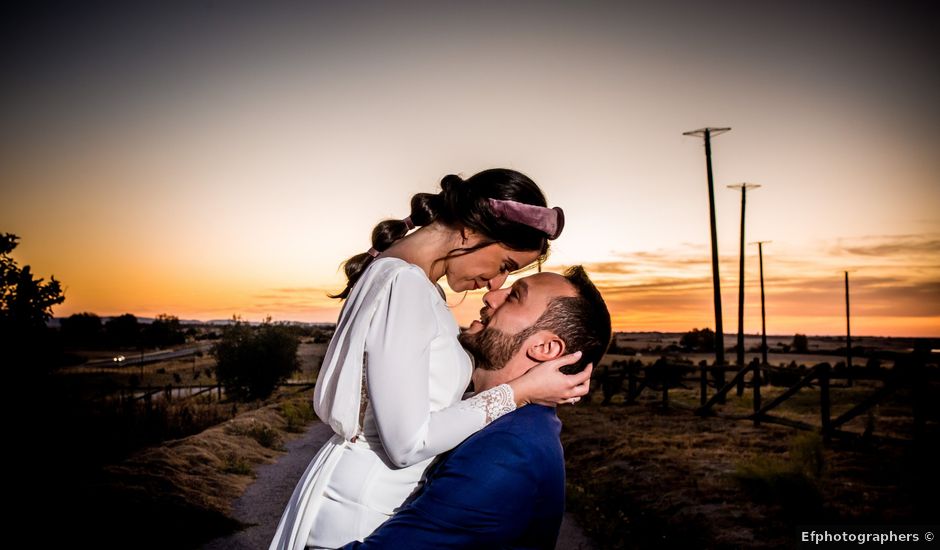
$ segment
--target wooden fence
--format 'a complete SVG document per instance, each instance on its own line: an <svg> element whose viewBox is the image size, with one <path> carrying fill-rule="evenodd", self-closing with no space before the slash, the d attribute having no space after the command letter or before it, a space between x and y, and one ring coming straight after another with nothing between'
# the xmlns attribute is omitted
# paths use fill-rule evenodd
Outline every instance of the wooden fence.
<svg viewBox="0 0 940 550"><path fill-rule="evenodd" d="M834 368L829 363L820 363L808 369L800 369L762 365L756 359L745 367L709 365L704 361L696 365L671 362L664 358L651 365L643 365L639 360L617 361L595 374L596 385L603 393L603 404L609 404L614 395L623 393L625 402L631 405L647 389L660 392L661 407L670 408L670 389L681 388L690 389L689 383L699 385L699 407L692 409L696 415L717 415L728 394L734 389L739 397L744 394L746 385L752 390L753 410L751 414L721 415L733 419L748 419L758 427L762 422L780 424L799 429L820 431L828 442L832 436L855 437L861 435L841 429L846 423L871 409L899 389L910 388L914 441L923 441L929 384L939 379L937 368L928 368L922 353L901 358L892 369ZM819 390L818 425L769 414L801 391L814 386ZM831 414L831 387L847 388L859 380L881 381L880 386L834 419ZM765 404L762 400L761 388L770 385L787 387L785 391ZM727 372L735 372L734 376L728 383L719 383Z"/></svg>

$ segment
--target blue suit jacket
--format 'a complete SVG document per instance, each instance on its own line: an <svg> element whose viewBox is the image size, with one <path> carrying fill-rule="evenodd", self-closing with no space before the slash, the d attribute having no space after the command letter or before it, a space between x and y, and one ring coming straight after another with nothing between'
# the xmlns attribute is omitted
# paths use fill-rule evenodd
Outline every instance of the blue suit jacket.
<svg viewBox="0 0 940 550"><path fill-rule="evenodd" d="M554 549L564 511L565 485L564 457L559 437L561 425L554 408L537 405L527 405L499 418L438 459L428 471L424 486L413 499L362 542L354 542L342 547L348 549L381 549L398 548L421 549L493 548L520 549Z"/></svg>

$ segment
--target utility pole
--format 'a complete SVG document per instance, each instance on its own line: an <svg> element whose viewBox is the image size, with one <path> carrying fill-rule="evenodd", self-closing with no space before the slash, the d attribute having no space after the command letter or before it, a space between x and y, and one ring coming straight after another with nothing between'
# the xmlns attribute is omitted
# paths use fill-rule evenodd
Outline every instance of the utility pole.
<svg viewBox="0 0 940 550"><path fill-rule="evenodd" d="M850 327L850 313L849 290L849 271L845 271L845 292L846 314L846 329L847 333L846 344L846 356L847 378L847 385L851 387L853 385L852 370L851 334Z"/></svg>
<svg viewBox="0 0 940 550"><path fill-rule="evenodd" d="M760 184L744 183L726 186L730 189L741 189L741 210L740 233L739 262L739 285L738 308L737 354L737 364L740 369L744 368L745 364L744 334L743 329L744 307L744 274L745 252L745 217L746 195L746 190L760 187ZM743 377L738 386L738 395L743 394Z"/></svg>
<svg viewBox="0 0 940 550"><path fill-rule="evenodd" d="M763 268L762 253L762 245L773 241L758 241L750 244L757 244L759 249L760 282L761 298L762 339L761 341L762 359L761 365L767 365L768 361L768 351L766 337L766 323L765 300Z"/></svg>
<svg viewBox="0 0 940 550"><path fill-rule="evenodd" d="M724 354L724 340L721 305L716 222L713 182L713 174L711 160L711 150L710 139L712 135L716 136L731 130L731 128L717 128L708 127L682 133L687 136L703 137L705 149L709 203L712 263L714 307L716 324L715 337L715 345L716 355L715 366L719 369L716 373L716 377L719 387L724 386L724 371L720 369L725 365ZM724 397L718 402L725 403Z"/></svg>

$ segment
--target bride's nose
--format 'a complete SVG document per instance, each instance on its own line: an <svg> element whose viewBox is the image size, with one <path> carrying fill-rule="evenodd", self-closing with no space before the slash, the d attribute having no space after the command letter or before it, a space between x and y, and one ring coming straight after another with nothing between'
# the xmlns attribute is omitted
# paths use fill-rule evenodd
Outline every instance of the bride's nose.
<svg viewBox="0 0 940 550"><path fill-rule="evenodd" d="M500 289L507 279L509 273L501 273L496 276L488 280L486 284L487 288L491 291Z"/></svg>

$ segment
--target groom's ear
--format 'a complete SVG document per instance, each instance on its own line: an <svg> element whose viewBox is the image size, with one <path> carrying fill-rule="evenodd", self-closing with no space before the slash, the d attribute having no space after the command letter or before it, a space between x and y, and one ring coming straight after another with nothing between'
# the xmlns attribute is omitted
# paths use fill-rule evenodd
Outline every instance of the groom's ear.
<svg viewBox="0 0 940 550"><path fill-rule="evenodd" d="M566 346L563 340L555 334L549 331L543 330L530 337L526 342L526 354L529 359L538 362L542 362L557 358L564 355Z"/></svg>

